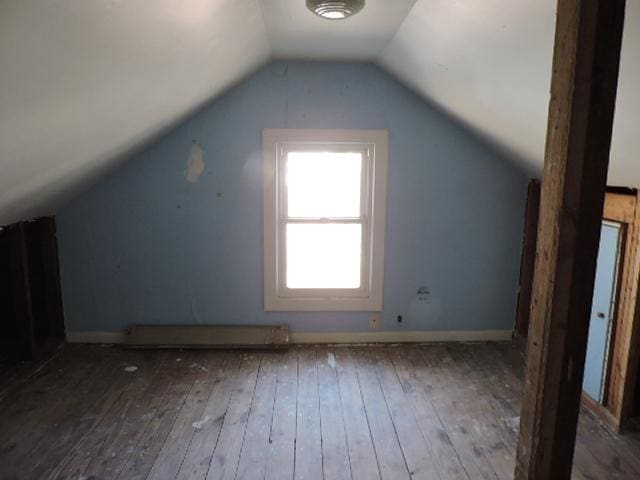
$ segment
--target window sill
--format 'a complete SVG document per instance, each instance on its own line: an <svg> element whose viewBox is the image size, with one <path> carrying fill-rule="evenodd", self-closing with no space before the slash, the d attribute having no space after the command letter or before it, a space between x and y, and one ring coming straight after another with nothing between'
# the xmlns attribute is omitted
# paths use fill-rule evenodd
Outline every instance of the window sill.
<svg viewBox="0 0 640 480"><path fill-rule="evenodd" d="M265 298L265 303L264 307L265 311L332 311L336 312L343 311L378 311L382 310L382 300L370 297L362 298L290 298L277 297L273 298Z"/></svg>

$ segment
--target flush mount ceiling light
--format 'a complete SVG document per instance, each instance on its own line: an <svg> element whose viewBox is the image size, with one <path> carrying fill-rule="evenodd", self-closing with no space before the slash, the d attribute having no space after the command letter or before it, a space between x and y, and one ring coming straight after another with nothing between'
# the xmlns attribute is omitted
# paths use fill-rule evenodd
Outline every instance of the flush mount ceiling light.
<svg viewBox="0 0 640 480"><path fill-rule="evenodd" d="M347 18L359 12L364 6L365 0L307 0L306 4L309 10L321 17L330 20L338 20Z"/></svg>

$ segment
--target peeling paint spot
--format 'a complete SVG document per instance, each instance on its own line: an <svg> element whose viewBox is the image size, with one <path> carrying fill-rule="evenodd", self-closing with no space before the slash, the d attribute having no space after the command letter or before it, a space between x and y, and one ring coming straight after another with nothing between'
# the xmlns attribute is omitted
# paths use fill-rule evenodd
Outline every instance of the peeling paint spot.
<svg viewBox="0 0 640 480"><path fill-rule="evenodd" d="M126 366L124 369L125 372L129 372L130 373L134 372L138 370L138 367L136 366L130 365L132 366Z"/></svg>
<svg viewBox="0 0 640 480"><path fill-rule="evenodd" d="M196 143L192 145L187 163L187 168L185 172L185 178L191 183L197 183L200 177L203 172L205 167L204 158L204 151L200 145Z"/></svg>

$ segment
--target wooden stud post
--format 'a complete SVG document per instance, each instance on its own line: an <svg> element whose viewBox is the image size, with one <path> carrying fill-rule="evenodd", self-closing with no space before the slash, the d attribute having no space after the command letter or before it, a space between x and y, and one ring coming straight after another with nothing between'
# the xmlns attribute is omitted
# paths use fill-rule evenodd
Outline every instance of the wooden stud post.
<svg viewBox="0 0 640 480"><path fill-rule="evenodd" d="M13 318L17 335L11 352L14 359L27 360L34 359L37 351L34 334L34 322L30 289L28 260L25 239L24 224L20 223L8 229L9 243L9 252L10 258L9 265L11 284L11 295L13 302Z"/></svg>
<svg viewBox="0 0 640 480"><path fill-rule="evenodd" d="M516 334L523 339L527 337L529 326L531 300L532 296L535 261L540 203L540 180L531 180L528 186L527 199L525 211L525 220L519 284L519 290L516 319Z"/></svg>
<svg viewBox="0 0 640 480"><path fill-rule="evenodd" d="M516 480L570 480L582 385L588 328L607 175L625 7L625 0L559 0L558 5L544 171L542 183L541 206L530 325L527 350L527 363L515 473Z"/></svg>
<svg viewBox="0 0 640 480"><path fill-rule="evenodd" d="M45 296L44 300L45 304L46 318L45 322L46 328L46 335L51 339L64 340L65 329L59 268L58 250L56 236L56 229L54 217L44 217L37 220L36 227L43 265L43 277Z"/></svg>

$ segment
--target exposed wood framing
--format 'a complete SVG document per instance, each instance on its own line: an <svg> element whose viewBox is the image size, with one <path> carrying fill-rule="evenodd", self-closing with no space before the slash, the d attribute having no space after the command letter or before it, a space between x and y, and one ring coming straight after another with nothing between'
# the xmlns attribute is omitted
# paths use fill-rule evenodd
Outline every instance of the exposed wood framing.
<svg viewBox="0 0 640 480"><path fill-rule="evenodd" d="M0 231L0 326L2 330L0 337L0 350L15 360L35 359L51 353L64 338L64 324L54 219L52 217L22 222L6 227Z"/></svg>
<svg viewBox="0 0 640 480"><path fill-rule="evenodd" d="M528 333L535 261L540 202L540 189L541 185L539 180L531 180L528 186L527 199L525 214L525 221L523 239L523 250L521 260L519 290L516 323L516 334L521 337L526 337Z"/></svg>
<svg viewBox="0 0 640 480"><path fill-rule="evenodd" d="M528 333L534 272L540 204L540 180L533 179L528 183L527 200L525 211L525 221L523 239L523 250L521 262L518 303L516 321L516 334L521 337L526 337ZM625 193L618 193L616 187L609 187L606 194L602 218L625 224L624 228L626 249L620 263L625 267L626 258L630 258L630 253L633 247L628 238L632 230L630 226L635 222L637 194L630 190ZM621 275L621 282L623 285L626 275Z"/></svg>
<svg viewBox="0 0 640 480"><path fill-rule="evenodd" d="M619 214L614 218L615 212L605 212L605 217L625 223L625 244L623 263L621 275L618 309L614 333L612 341L611 364L605 406L609 411L615 428L620 429L624 427L624 422L632 413L635 388L638 376L638 369L640 334L640 314L638 306L638 292L640 276L640 199L637 195L627 197L624 202L627 206L623 214ZM628 207L631 201L633 208Z"/></svg>
<svg viewBox="0 0 640 480"><path fill-rule="evenodd" d="M632 224L634 223L636 214L636 205L637 195L632 195L607 192L603 212L603 218L621 223Z"/></svg>
<svg viewBox="0 0 640 480"><path fill-rule="evenodd" d="M30 291L29 278L29 271L24 228L24 224L18 224L7 229L9 245L10 273L11 283L10 288L13 301L13 319L17 334L14 338L14 344L11 348L14 358L31 359L36 356L36 346L34 332L34 321Z"/></svg>
<svg viewBox="0 0 640 480"><path fill-rule="evenodd" d="M587 337L602 212L604 201L619 64L625 4L624 0L559 0L558 4L544 172L528 346L528 354L515 473L515 479L570 480L582 384Z"/></svg>
<svg viewBox="0 0 640 480"><path fill-rule="evenodd" d="M620 260L619 285L610 341L609 363L603 405L583 393L581 402L617 431L623 430L627 420L632 414L637 382L640 351L637 347L640 343L640 317L637 312L639 305L638 291L640 278L640 193L628 189L625 193L618 193L616 187L607 188L603 212L603 219L621 223L623 232L622 253ZM535 180L529 184L529 191L525 221L525 229L516 332L522 337L526 337L529 322L531 291L533 280L533 271L525 266L527 262L534 264L537 232L537 222L539 211L539 192L535 190ZM528 227L532 222L535 217L536 232L531 232Z"/></svg>
<svg viewBox="0 0 640 480"><path fill-rule="evenodd" d="M32 254L40 258L41 266L41 282L44 295L43 302L45 317L40 321L41 329L40 334L45 337L63 340L65 332L59 266L55 221L53 217L44 217L29 223L26 227L32 229L31 237L36 241L34 246L38 251L38 255Z"/></svg>

